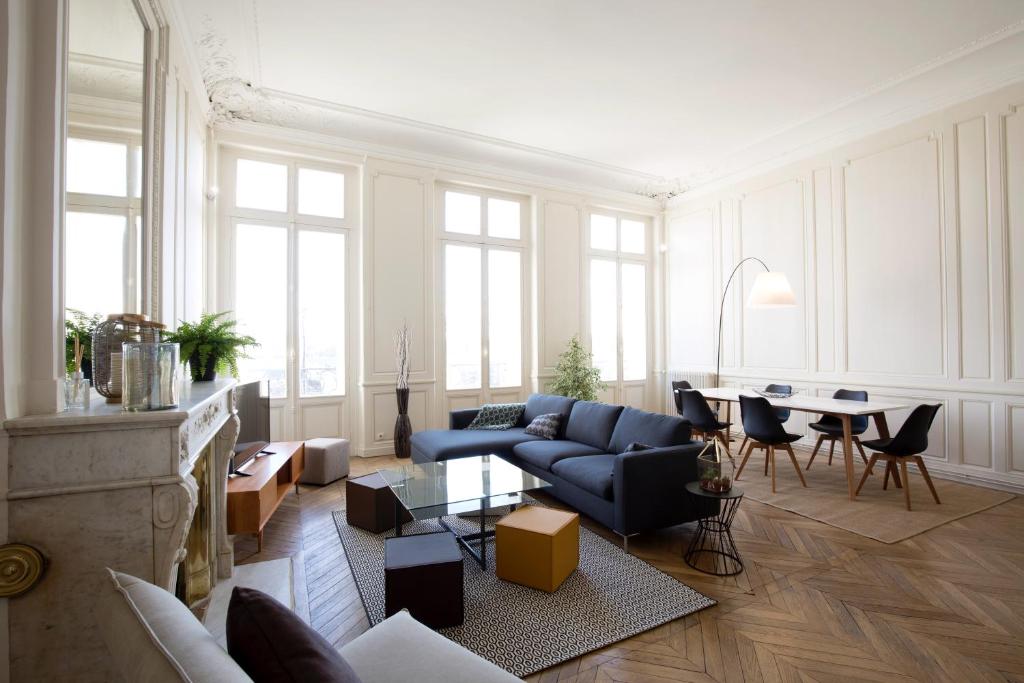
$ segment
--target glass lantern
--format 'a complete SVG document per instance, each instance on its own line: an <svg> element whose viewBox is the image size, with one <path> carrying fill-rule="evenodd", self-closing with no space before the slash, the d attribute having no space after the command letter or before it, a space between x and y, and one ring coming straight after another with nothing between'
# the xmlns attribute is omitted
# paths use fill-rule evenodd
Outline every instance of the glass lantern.
<svg viewBox="0 0 1024 683"><path fill-rule="evenodd" d="M701 488L706 491L713 493L725 493L730 491L734 477L735 464L731 455L716 435L705 447L697 457L698 481Z"/></svg>

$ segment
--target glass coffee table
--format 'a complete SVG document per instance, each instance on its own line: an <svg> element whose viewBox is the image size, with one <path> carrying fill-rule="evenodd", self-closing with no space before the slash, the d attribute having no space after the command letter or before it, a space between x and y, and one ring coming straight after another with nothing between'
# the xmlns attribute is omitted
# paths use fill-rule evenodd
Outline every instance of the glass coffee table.
<svg viewBox="0 0 1024 683"><path fill-rule="evenodd" d="M456 539L482 567L486 568L486 540L494 535L494 530L486 530L486 509L508 505L513 508L523 502L523 492L550 486L550 483L527 472L495 455L482 455L421 464L410 464L403 467L377 470L395 494L396 516L395 536L402 536L402 509L407 510L417 520L436 518L441 526L455 535ZM479 520L479 532L459 535L442 517L475 511ZM478 551L471 544L478 544Z"/></svg>

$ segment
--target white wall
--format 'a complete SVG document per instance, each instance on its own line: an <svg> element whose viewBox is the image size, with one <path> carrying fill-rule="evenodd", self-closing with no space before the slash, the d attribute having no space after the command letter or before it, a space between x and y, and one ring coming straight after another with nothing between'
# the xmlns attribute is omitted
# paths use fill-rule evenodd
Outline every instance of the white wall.
<svg viewBox="0 0 1024 683"><path fill-rule="evenodd" d="M723 338L723 383L737 386L759 386L783 380L810 394L829 395L838 387L865 388L872 397L913 403L940 402L944 407L931 430L929 468L948 476L1024 488L1024 302L1024 208L1024 108L1024 83L970 101L749 180L673 200L666 214L668 245L667 349L669 369L714 368L717 304L724 279L738 259L755 255L788 275L799 305L789 310L747 310L742 304L759 265L746 264L729 292ZM795 412L786 429L807 433L807 417Z"/></svg>

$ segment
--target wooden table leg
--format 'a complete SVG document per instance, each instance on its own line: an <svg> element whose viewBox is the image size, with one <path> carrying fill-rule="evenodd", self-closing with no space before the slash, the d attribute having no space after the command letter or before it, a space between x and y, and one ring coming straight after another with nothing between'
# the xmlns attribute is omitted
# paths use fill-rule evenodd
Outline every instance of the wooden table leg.
<svg viewBox="0 0 1024 683"><path fill-rule="evenodd" d="M839 416L843 427L843 451L846 476L848 487L848 494L851 501L855 500L854 466L853 461L852 426L852 419L850 415L843 414Z"/></svg>
<svg viewBox="0 0 1024 683"><path fill-rule="evenodd" d="M725 439L727 445L731 440L731 401L725 401L725 421L727 424L725 431Z"/></svg>

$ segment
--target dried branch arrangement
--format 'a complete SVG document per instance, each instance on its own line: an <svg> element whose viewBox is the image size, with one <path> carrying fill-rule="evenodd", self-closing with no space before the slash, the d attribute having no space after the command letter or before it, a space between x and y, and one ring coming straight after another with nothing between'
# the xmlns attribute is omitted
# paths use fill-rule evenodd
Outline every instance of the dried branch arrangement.
<svg viewBox="0 0 1024 683"><path fill-rule="evenodd" d="M407 323L403 321L402 325L396 332L394 336L394 343L396 359L397 381L397 389L407 389L409 385L409 376L410 372L409 361L410 335Z"/></svg>

